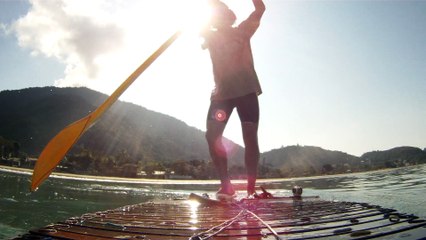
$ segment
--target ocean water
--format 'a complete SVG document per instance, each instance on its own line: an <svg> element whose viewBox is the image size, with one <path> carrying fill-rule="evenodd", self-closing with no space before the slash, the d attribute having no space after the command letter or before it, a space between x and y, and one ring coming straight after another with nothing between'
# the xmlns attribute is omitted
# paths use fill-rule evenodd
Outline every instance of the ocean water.
<svg viewBox="0 0 426 240"><path fill-rule="evenodd" d="M75 216L79 216L85 213L120 207L126 205L161 199L185 198L192 192L214 194L218 186L218 181L137 181L139 182L129 181L118 182L101 180L72 178L50 178L35 192L29 192L30 175L19 173L0 171L0 239L9 239L27 232L31 229L40 227ZM333 200L363 202L396 209L400 212L413 214L426 219L426 165L419 165L410 167L374 172L316 177L287 179L262 180L258 183L263 185L276 196L291 195L291 190L294 185L303 186L303 195L308 196L316 195L327 200ZM244 189L244 182L235 182L237 188ZM239 195L243 196L245 191L240 191Z"/></svg>

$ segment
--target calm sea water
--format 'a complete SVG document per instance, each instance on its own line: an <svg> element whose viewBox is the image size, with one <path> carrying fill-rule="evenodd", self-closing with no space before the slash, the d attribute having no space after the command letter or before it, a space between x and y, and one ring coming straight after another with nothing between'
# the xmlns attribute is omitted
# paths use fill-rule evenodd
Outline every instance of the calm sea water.
<svg viewBox="0 0 426 240"><path fill-rule="evenodd" d="M192 192L213 194L217 188L217 181L200 181L188 183L177 182L148 183L144 182L132 183L120 183L75 179L49 178L40 188L37 192L29 193L30 175L0 171L0 239L9 239L20 234L25 233L30 229L39 227L85 213L99 211L142 202L159 199L165 199L184 198ZM274 195L290 195L291 188L295 185L302 186L304 190L303 195L317 195L326 200L338 200L370 203L396 209L401 212L415 214L426 219L426 165L417 166L376 172L321 177L286 179L262 182ZM239 187L244 188L243 183L237 183ZM243 191L239 194L244 195Z"/></svg>

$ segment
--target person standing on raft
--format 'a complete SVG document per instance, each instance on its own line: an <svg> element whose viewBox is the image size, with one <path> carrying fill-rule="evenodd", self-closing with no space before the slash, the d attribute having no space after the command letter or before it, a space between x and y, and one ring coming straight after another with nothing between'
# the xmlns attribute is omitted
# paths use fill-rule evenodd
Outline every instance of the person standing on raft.
<svg viewBox="0 0 426 240"><path fill-rule="evenodd" d="M202 47L209 50L213 68L215 87L212 93L210 106L208 112L206 138L212 160L220 178L221 186L216 195L219 200L228 200L235 197L235 192L228 173L228 161L226 152L222 143L222 136L229 118L234 108L236 108L241 122L242 132L245 148L245 162L247 174L247 193L249 197L256 197L255 187L259 157L259 148L257 135L259 119L259 108L258 97L262 92L258 77L255 71L250 41L260 24L261 18L265 10L265 6L262 0L252 0L255 9L246 20L235 27L236 15L226 4L218 0L209 0L212 7L212 17L207 27L200 33L204 40Z"/></svg>

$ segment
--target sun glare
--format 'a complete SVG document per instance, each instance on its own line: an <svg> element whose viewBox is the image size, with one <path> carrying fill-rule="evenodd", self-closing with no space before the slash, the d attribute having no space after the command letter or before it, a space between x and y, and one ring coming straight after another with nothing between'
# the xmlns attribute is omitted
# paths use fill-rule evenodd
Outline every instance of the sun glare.
<svg viewBox="0 0 426 240"><path fill-rule="evenodd" d="M198 32L203 28L201 27L205 26L209 19L211 14L210 9L207 3L207 1L191 0L187 0L187 5L183 11L182 14L183 15L182 22L182 27L184 31L195 32L198 34Z"/></svg>
<svg viewBox="0 0 426 240"><path fill-rule="evenodd" d="M198 213L198 208L200 205L201 204L197 201L193 200L190 200L186 201L190 207L190 213L191 211L190 219L191 217L190 223L194 224L198 223L198 216L197 211Z"/></svg>
<svg viewBox="0 0 426 240"><path fill-rule="evenodd" d="M168 29L169 28L180 29L184 31L199 31L202 26L204 26L210 15L210 11L207 0L203 1L204 0L156 0L154 1L140 1L137 5L139 6L133 6L137 9L131 9L134 16L138 16L138 18L133 20L141 25L149 25L153 28L160 30Z"/></svg>

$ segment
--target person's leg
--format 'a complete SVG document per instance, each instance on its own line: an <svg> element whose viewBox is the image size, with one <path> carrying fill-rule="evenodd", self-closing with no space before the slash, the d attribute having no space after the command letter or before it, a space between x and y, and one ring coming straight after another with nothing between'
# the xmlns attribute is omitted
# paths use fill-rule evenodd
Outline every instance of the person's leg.
<svg viewBox="0 0 426 240"><path fill-rule="evenodd" d="M222 190L226 191L230 190L231 185L230 180L228 173L228 169L227 158L226 152L222 143L222 136L226 123L219 122L212 120L207 120L207 126L206 137L209 148L210 155L213 163L218 173L221 182Z"/></svg>
<svg viewBox="0 0 426 240"><path fill-rule="evenodd" d="M245 162L247 173L247 193L249 196L255 193L255 187L257 176L257 172L260 153L259 152L258 139L257 135L258 125L257 123L249 122L242 122L242 128L243 136L245 147Z"/></svg>
<svg viewBox="0 0 426 240"><path fill-rule="evenodd" d="M210 155L213 163L218 173L221 183L221 192L226 194L233 195L235 192L232 186L228 172L228 163L227 154L222 142L222 135L227 123L227 120L232 111L232 107L230 111L228 107L223 105L216 102L212 102L210 107L208 116L207 121L207 125L206 138L209 148Z"/></svg>
<svg viewBox="0 0 426 240"><path fill-rule="evenodd" d="M259 154L258 138L257 131L258 133L259 111L259 105L257 95L254 93L243 97L239 98L236 104L238 113L241 121L242 130L243 138L245 146L245 162L247 174L247 192L249 196L255 193L255 187L257 176L257 171L260 153Z"/></svg>

